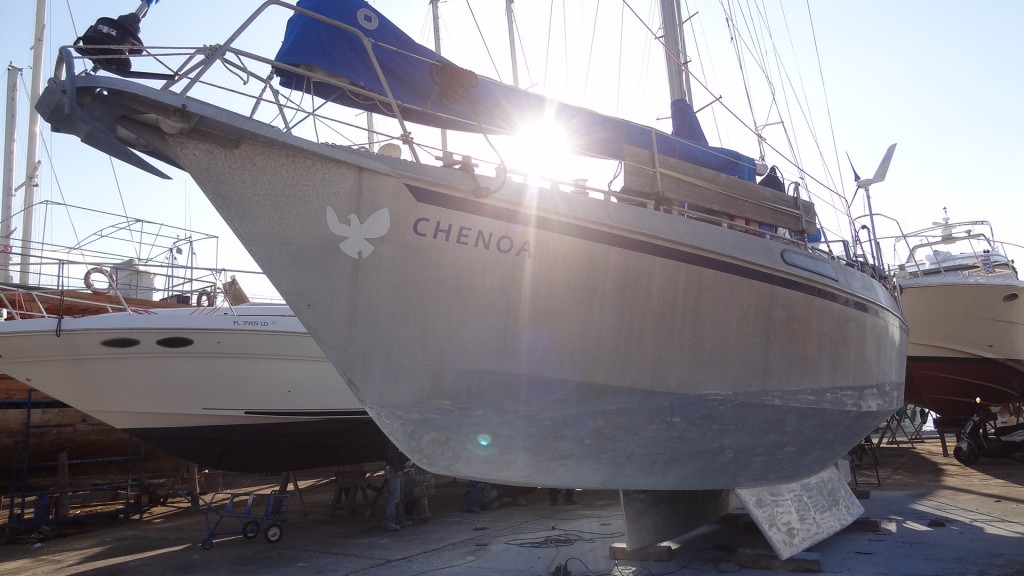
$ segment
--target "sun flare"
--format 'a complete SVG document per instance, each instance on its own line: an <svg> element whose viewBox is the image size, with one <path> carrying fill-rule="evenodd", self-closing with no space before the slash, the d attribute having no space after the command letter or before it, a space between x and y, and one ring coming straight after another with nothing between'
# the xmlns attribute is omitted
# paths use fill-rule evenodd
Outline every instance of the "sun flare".
<svg viewBox="0 0 1024 576"><path fill-rule="evenodd" d="M571 163L572 156L570 139L562 128L550 122L535 122L524 126L508 141L505 160L513 170L524 173L532 177L557 178Z"/></svg>

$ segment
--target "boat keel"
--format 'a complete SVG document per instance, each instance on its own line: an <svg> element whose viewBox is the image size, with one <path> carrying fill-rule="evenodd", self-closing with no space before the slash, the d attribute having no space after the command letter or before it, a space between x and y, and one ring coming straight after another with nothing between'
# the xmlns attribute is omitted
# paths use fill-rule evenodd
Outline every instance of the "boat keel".
<svg viewBox="0 0 1024 576"><path fill-rule="evenodd" d="M707 490L664 491L642 490L621 490L620 495L623 512L627 550L637 550L679 537L719 518L729 511L731 490L725 489Z"/></svg>
<svg viewBox="0 0 1024 576"><path fill-rule="evenodd" d="M863 514L864 510L834 465L830 467L801 481L762 487L730 490L669 491L625 490L620 492L628 550L637 550L679 537L723 516L729 511L733 492L760 530L780 560L784 560L842 530Z"/></svg>

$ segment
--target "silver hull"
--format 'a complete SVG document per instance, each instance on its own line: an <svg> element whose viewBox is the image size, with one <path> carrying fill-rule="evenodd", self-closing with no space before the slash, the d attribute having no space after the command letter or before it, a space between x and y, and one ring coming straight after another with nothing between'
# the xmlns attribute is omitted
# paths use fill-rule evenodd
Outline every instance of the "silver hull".
<svg viewBox="0 0 1024 576"><path fill-rule="evenodd" d="M77 82L104 84L109 98L175 120L169 131L158 130L152 116L126 114L118 123L135 134L133 144L187 169L273 282L383 430L417 463L433 472L505 483L588 488L683 490L761 486L803 479L822 470L902 404L907 331L893 300L880 284L840 263L782 244L676 215L497 180L308 142L195 100L110 78L87 78ZM484 198L474 193L478 186L501 190Z"/></svg>

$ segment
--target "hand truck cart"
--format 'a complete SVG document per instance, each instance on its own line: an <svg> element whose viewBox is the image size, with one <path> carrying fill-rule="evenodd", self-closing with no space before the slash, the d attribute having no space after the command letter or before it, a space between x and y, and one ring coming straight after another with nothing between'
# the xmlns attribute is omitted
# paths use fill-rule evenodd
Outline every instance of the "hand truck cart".
<svg viewBox="0 0 1024 576"><path fill-rule="evenodd" d="M227 492L215 493L208 499L200 497L200 511L204 513L206 521L206 536L200 545L206 551L213 547L215 537L229 535L241 535L247 539L255 539L263 529L265 540L270 543L277 543L284 536L281 524L285 523L288 510L289 495L273 491L269 493L235 493ZM239 527L233 530L221 529L221 523L228 518L237 520ZM267 523L265 530L260 523ZM231 521L229 526L236 526Z"/></svg>
<svg viewBox="0 0 1024 576"><path fill-rule="evenodd" d="M402 483L403 491L403 499L406 504L406 518L413 523L424 523L430 520L431 516L429 510L428 499L434 492L434 479L433 474L416 465L413 465L403 471Z"/></svg>

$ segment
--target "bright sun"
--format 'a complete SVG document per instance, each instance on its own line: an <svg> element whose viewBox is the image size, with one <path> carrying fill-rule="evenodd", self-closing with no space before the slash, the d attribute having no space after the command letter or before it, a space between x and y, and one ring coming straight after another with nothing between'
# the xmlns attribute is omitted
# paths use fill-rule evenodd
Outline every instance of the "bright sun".
<svg viewBox="0 0 1024 576"><path fill-rule="evenodd" d="M511 170L538 177L555 178L564 173L571 161L571 148L569 139L563 130L552 123L537 122L524 126L515 136L511 137L505 149L505 160Z"/></svg>

